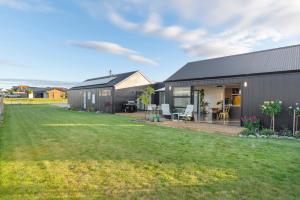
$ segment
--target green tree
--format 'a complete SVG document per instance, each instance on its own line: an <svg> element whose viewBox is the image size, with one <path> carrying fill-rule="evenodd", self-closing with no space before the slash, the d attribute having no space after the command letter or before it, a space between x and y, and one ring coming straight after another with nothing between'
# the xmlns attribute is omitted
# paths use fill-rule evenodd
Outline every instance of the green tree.
<svg viewBox="0 0 300 200"><path fill-rule="evenodd" d="M150 86L148 86L138 98L138 100L142 102L145 106L149 105L151 102L151 98L152 94L156 93L155 92L154 88ZM146 118L146 114L148 113L145 113L145 120Z"/></svg>
<svg viewBox="0 0 300 200"><path fill-rule="evenodd" d="M276 101L265 101L261 108L262 113L270 117L271 119L270 129L271 127L274 132L275 130L275 116L279 114L281 112L282 108L282 101L278 100L274 100Z"/></svg>
<svg viewBox="0 0 300 200"><path fill-rule="evenodd" d="M33 92L33 90L29 89L27 90L27 94L32 94Z"/></svg>

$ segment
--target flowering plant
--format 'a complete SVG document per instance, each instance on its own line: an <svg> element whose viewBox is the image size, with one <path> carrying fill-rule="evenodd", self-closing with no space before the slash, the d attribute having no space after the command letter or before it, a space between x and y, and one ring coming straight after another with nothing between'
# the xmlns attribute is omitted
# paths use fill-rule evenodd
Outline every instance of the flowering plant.
<svg viewBox="0 0 300 200"><path fill-rule="evenodd" d="M294 114L294 110L296 114L296 115L300 115L300 107L299 103L295 103L295 105L290 106L289 105L288 110L290 114Z"/></svg>
<svg viewBox="0 0 300 200"><path fill-rule="evenodd" d="M242 124L243 122L244 127L250 130L252 130L259 129L260 125L260 120L255 116L242 116L241 118Z"/></svg>
<svg viewBox="0 0 300 200"><path fill-rule="evenodd" d="M265 101L263 105L262 104L261 109L262 113L266 115L271 117L271 116L275 115L274 116L278 115L281 112L282 102L283 101L277 100L273 101Z"/></svg>
<svg viewBox="0 0 300 200"><path fill-rule="evenodd" d="M300 107L299 103L295 103L295 105L293 106L289 106L288 109L289 113L293 116L293 134L295 134L298 129L298 119L300 116Z"/></svg>
<svg viewBox="0 0 300 200"><path fill-rule="evenodd" d="M278 100L274 100L276 101L265 101L261 107L261 109L262 113L270 117L271 117L271 122L270 126L271 126L274 132L275 128L275 116L279 114L281 112L282 108L282 101Z"/></svg>

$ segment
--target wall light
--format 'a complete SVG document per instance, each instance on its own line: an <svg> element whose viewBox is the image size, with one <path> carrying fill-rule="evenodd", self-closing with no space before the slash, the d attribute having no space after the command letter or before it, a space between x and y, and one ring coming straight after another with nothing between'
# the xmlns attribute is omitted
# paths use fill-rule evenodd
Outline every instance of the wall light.
<svg viewBox="0 0 300 200"><path fill-rule="evenodd" d="M171 88L173 87L169 86L169 90L173 89Z"/></svg>
<svg viewBox="0 0 300 200"><path fill-rule="evenodd" d="M247 84L249 83L245 82L243 83L244 87L247 87L249 85Z"/></svg>

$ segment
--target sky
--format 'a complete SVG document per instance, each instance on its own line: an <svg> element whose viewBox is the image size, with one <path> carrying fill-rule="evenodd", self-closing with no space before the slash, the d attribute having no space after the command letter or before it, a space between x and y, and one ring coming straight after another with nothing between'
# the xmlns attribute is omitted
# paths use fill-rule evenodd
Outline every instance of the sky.
<svg viewBox="0 0 300 200"><path fill-rule="evenodd" d="M114 74L138 70L144 72L152 81L163 81L188 62L198 60L285 46L292 45L300 43L300 1L296 0L209 0L125 0L121 1L113 0L0 0L0 88L20 82L39 84L38 80L45 80L49 84L64 84L70 82L79 82L89 78L108 75L110 69Z"/></svg>

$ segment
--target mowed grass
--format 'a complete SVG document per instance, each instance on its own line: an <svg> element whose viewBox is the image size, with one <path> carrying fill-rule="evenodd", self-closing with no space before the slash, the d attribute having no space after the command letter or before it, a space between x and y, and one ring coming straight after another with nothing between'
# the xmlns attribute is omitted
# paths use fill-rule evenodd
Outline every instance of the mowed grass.
<svg viewBox="0 0 300 200"><path fill-rule="evenodd" d="M0 131L0 199L172 199L300 199L300 141L242 138L163 127L133 122L129 119L121 116L71 111L47 105L7 105L5 109L5 118Z"/></svg>

